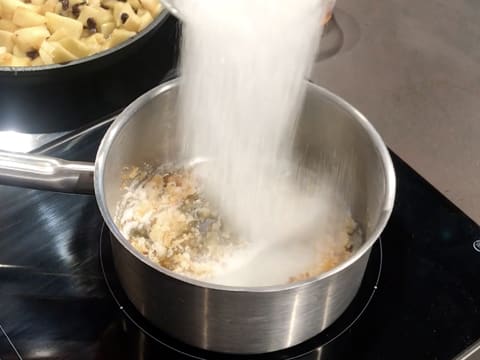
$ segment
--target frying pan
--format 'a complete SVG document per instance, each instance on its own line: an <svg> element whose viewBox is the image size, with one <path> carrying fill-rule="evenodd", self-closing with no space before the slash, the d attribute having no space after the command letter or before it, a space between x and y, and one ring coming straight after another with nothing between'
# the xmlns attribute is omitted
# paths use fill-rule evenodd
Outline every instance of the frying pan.
<svg viewBox="0 0 480 360"><path fill-rule="evenodd" d="M32 80L41 80L47 77L50 81L57 77L62 78L68 77L74 68L74 72L89 72L97 70L109 65L115 57L121 57L130 54L140 45L151 37L155 30L163 24L168 16L168 11L164 8L159 15L144 29L134 36L112 48L104 51L63 64L56 64L37 66L16 67L0 66L0 80L23 78L28 78Z"/></svg>
<svg viewBox="0 0 480 360"><path fill-rule="evenodd" d="M175 65L177 60L178 22L164 9L149 26L135 36L111 49L64 64L58 64L34 67L0 67L0 130L13 130L30 133L42 133L66 131L72 130L105 116L109 116L123 108L146 91L159 84L165 76Z"/></svg>
<svg viewBox="0 0 480 360"><path fill-rule="evenodd" d="M115 120L103 138L94 164L66 161L44 156L0 152L0 183L66 192L95 193L98 205L111 234L113 260L121 283L128 297L142 315L167 334L188 344L208 350L230 353L261 353L274 351L301 343L325 329L342 314L358 292L372 248L391 215L395 192L395 175L390 156L381 138L364 116L341 98L318 86L309 83L295 141L295 155L302 159L302 163L316 173L337 175L335 185L350 206L352 216L361 227L363 235L362 243L350 258L330 271L304 281L286 285L259 287L235 287L216 285L188 278L165 269L137 252L115 225L114 214L121 195L121 175L125 166L160 165L179 161L182 147L178 126L176 107L178 81L174 80L151 90L127 107Z"/></svg>

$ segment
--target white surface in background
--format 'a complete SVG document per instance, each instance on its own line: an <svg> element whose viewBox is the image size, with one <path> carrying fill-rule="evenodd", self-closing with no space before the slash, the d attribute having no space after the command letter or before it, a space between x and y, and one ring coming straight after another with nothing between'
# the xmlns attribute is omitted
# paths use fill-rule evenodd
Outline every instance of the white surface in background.
<svg viewBox="0 0 480 360"><path fill-rule="evenodd" d="M344 37L344 45L338 54L316 64L312 80L341 96L365 114L384 138L388 146L473 219L480 223L480 28L477 23L480 16L480 1L457 0L416 1L394 0L385 1L371 0L356 1L350 0L338 0L334 13Z"/></svg>

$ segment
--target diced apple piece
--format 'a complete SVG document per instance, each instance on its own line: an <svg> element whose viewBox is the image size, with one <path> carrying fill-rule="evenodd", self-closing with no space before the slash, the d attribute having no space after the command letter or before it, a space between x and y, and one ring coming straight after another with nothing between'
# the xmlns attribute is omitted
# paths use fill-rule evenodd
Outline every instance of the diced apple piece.
<svg viewBox="0 0 480 360"><path fill-rule="evenodd" d="M109 37L111 33L112 33L115 28L115 23L111 22L107 22L109 23L102 24L100 29L102 34L105 36L103 37Z"/></svg>
<svg viewBox="0 0 480 360"><path fill-rule="evenodd" d="M102 45L98 43L96 39L93 37L88 37L90 38L86 38L79 40L82 41L85 46L89 48L90 52L90 54L93 54L98 52L101 51L102 47Z"/></svg>
<svg viewBox="0 0 480 360"><path fill-rule="evenodd" d="M140 27L141 22L139 17L135 14L131 15L133 16L129 16L125 22L120 28L123 29L130 31L138 32L138 30Z"/></svg>
<svg viewBox="0 0 480 360"><path fill-rule="evenodd" d="M11 20L16 9L20 7L26 8L28 4L26 4L20 0L0 0L1 17L4 19Z"/></svg>
<svg viewBox="0 0 480 360"><path fill-rule="evenodd" d="M161 13L163 9L163 5L159 3L158 6L156 6L152 14L152 16L156 17L157 16Z"/></svg>
<svg viewBox="0 0 480 360"><path fill-rule="evenodd" d="M86 38L95 33L93 33L87 29L85 28L84 28L80 37L80 39Z"/></svg>
<svg viewBox="0 0 480 360"><path fill-rule="evenodd" d="M49 41L56 41L60 40L69 36L69 35L65 29L63 28L61 28L57 30L50 36L48 38Z"/></svg>
<svg viewBox="0 0 480 360"><path fill-rule="evenodd" d="M30 66L31 62L31 60L27 57L23 56L23 57L13 55L10 66L22 67L23 66Z"/></svg>
<svg viewBox="0 0 480 360"><path fill-rule="evenodd" d="M95 22L97 30L101 30L101 25L113 21L113 18L111 12L107 10L100 8L96 8L88 5L83 7L78 18L78 19L84 26L88 28L87 19L92 18Z"/></svg>
<svg viewBox="0 0 480 360"><path fill-rule="evenodd" d="M140 18L140 25L138 31L142 31L144 29L153 21L153 17L152 16L149 12L145 12L142 16L138 17Z"/></svg>
<svg viewBox="0 0 480 360"><path fill-rule="evenodd" d="M41 46L39 52L41 58L46 64L57 63L63 63L77 59L77 57L73 54L64 48L60 43L52 41L44 41Z"/></svg>
<svg viewBox="0 0 480 360"><path fill-rule="evenodd" d="M123 42L131 37L132 37L137 34L136 33L122 29L115 29L112 33L108 42L108 47L111 48Z"/></svg>
<svg viewBox="0 0 480 360"><path fill-rule="evenodd" d="M53 50L51 46L51 42L45 40L42 44L39 50L39 55L42 60L46 65L53 64L53 58L51 55L51 53Z"/></svg>
<svg viewBox="0 0 480 360"><path fill-rule="evenodd" d="M34 5L40 6L44 5L45 1L46 0L31 0L31 3Z"/></svg>
<svg viewBox="0 0 480 360"><path fill-rule="evenodd" d="M8 53L0 54L0 66L10 66L13 56L13 55L7 52Z"/></svg>
<svg viewBox="0 0 480 360"><path fill-rule="evenodd" d="M54 43L54 47L55 49L53 53L53 58L55 63L63 63L77 59L78 57L68 51L59 44L58 43Z"/></svg>
<svg viewBox="0 0 480 360"><path fill-rule="evenodd" d="M102 33L96 33L94 34L92 34L85 38L82 39L89 42L87 43L96 44L102 44L106 42L106 40Z"/></svg>
<svg viewBox="0 0 480 360"><path fill-rule="evenodd" d="M162 3L159 3L159 6L156 7L154 12L154 16L158 16L164 9L164 7Z"/></svg>
<svg viewBox="0 0 480 360"><path fill-rule="evenodd" d="M31 4L25 4L24 8L29 10L38 14L40 14L42 10L42 7L37 5Z"/></svg>
<svg viewBox="0 0 480 360"><path fill-rule="evenodd" d="M41 57L39 57L35 58L35 59L31 61L31 66L39 66L44 65L44 63Z"/></svg>
<svg viewBox="0 0 480 360"><path fill-rule="evenodd" d="M49 12L45 14L47 20L46 24L51 33L53 33L59 29L64 28L69 35L74 38L80 38L83 28L83 26L81 22L73 19L56 14Z"/></svg>
<svg viewBox="0 0 480 360"><path fill-rule="evenodd" d="M59 4L58 0L46 0L42 6L41 8L41 12L42 14L46 14L48 12L55 12L58 2Z"/></svg>
<svg viewBox="0 0 480 360"><path fill-rule="evenodd" d="M131 31L138 32L141 25L141 21L139 17L135 14L129 16L125 22L121 27L122 28L126 30Z"/></svg>
<svg viewBox="0 0 480 360"><path fill-rule="evenodd" d="M17 28L17 27L14 23L9 20L4 19L0 19L0 30L8 31L10 32L14 32Z"/></svg>
<svg viewBox="0 0 480 360"><path fill-rule="evenodd" d="M79 40L74 38L69 37L61 40L59 42L65 49L77 57L84 57L90 55L91 51L88 46L87 46Z"/></svg>
<svg viewBox="0 0 480 360"><path fill-rule="evenodd" d="M104 34L98 33L97 34L93 34L92 37L96 39L96 40L99 44L103 44L106 43L107 40L106 39L103 35Z"/></svg>
<svg viewBox="0 0 480 360"><path fill-rule="evenodd" d="M19 7L15 11L12 20L14 24L20 27L30 27L44 24L46 21L45 17L39 14L28 9Z"/></svg>
<svg viewBox="0 0 480 360"><path fill-rule="evenodd" d="M129 3L117 2L116 2L113 9L113 14L117 27L120 27L124 22L122 19L122 14L126 14L129 17L133 17L131 16L136 15Z"/></svg>
<svg viewBox="0 0 480 360"><path fill-rule="evenodd" d="M156 16L157 15L161 12L162 8L162 6L158 0L139 0L142 6L148 10L151 14L152 16Z"/></svg>
<svg viewBox="0 0 480 360"><path fill-rule="evenodd" d="M103 9L104 8L99 8L101 15L102 16L98 19L100 24L106 24L104 23L114 22L114 18L111 10Z"/></svg>
<svg viewBox="0 0 480 360"><path fill-rule="evenodd" d="M14 33L8 32L9 31L0 30L0 46L5 47L8 52L11 52L14 46L14 40L15 38Z"/></svg>
<svg viewBox="0 0 480 360"><path fill-rule="evenodd" d="M13 55L18 57L22 57L26 56L25 51L21 50L18 46L19 45L15 45L13 48L12 53Z"/></svg>
<svg viewBox="0 0 480 360"><path fill-rule="evenodd" d="M101 51L108 48L108 43L103 34L99 33L96 33L83 40L85 45L90 49L90 54L93 54Z"/></svg>
<svg viewBox="0 0 480 360"><path fill-rule="evenodd" d="M6 53L7 53L7 51L6 47L0 46L0 55L2 55Z"/></svg>
<svg viewBox="0 0 480 360"><path fill-rule="evenodd" d="M141 8L141 4L140 4L139 0L128 0L128 2L134 10L135 9L139 9Z"/></svg>
<svg viewBox="0 0 480 360"><path fill-rule="evenodd" d="M118 0L103 0L101 1L102 5L103 5L109 8L109 9L113 9L113 8L115 4Z"/></svg>
<svg viewBox="0 0 480 360"><path fill-rule="evenodd" d="M55 9L51 12L53 12L57 14L61 14L63 9L63 7L61 3L59 2L58 1L54 8Z"/></svg>
<svg viewBox="0 0 480 360"><path fill-rule="evenodd" d="M15 31L15 40L16 44L22 51L26 52L32 49L39 49L42 43L50 34L45 25L39 25L41 26L29 27L20 29Z"/></svg>

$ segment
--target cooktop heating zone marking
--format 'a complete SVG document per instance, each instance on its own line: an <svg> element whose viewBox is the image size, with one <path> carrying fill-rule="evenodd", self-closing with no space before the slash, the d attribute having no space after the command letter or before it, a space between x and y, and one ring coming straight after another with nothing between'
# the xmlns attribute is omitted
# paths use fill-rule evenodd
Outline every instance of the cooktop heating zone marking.
<svg viewBox="0 0 480 360"><path fill-rule="evenodd" d="M477 240L473 242L473 247L476 251L480 253L480 240Z"/></svg>

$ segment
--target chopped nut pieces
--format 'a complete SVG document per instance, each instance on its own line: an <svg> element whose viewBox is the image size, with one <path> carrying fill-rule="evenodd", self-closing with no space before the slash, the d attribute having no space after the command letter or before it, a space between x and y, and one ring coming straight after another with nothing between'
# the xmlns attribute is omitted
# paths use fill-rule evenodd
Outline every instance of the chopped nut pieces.
<svg viewBox="0 0 480 360"><path fill-rule="evenodd" d="M190 169L178 169L174 171L142 171L137 167L127 168L123 179L126 192L117 210L116 219L117 225L136 250L154 262L172 271L198 279L207 280L222 271L234 253L245 249L247 244L231 233L210 203L203 197L201 187ZM328 249L318 248L319 262L304 272L290 278L290 282L301 281L320 274L331 269L351 256L353 246L351 236L358 227L349 217L344 225L335 236Z"/></svg>
<svg viewBox="0 0 480 360"><path fill-rule="evenodd" d="M118 226L138 251L155 262L170 270L186 275L198 278L209 277L232 250L241 248L241 242L236 240L224 227L222 221L206 200L199 195L199 186L190 171L182 169L171 173L159 173L149 176L134 167L127 176L128 191L123 200L117 218Z"/></svg>

